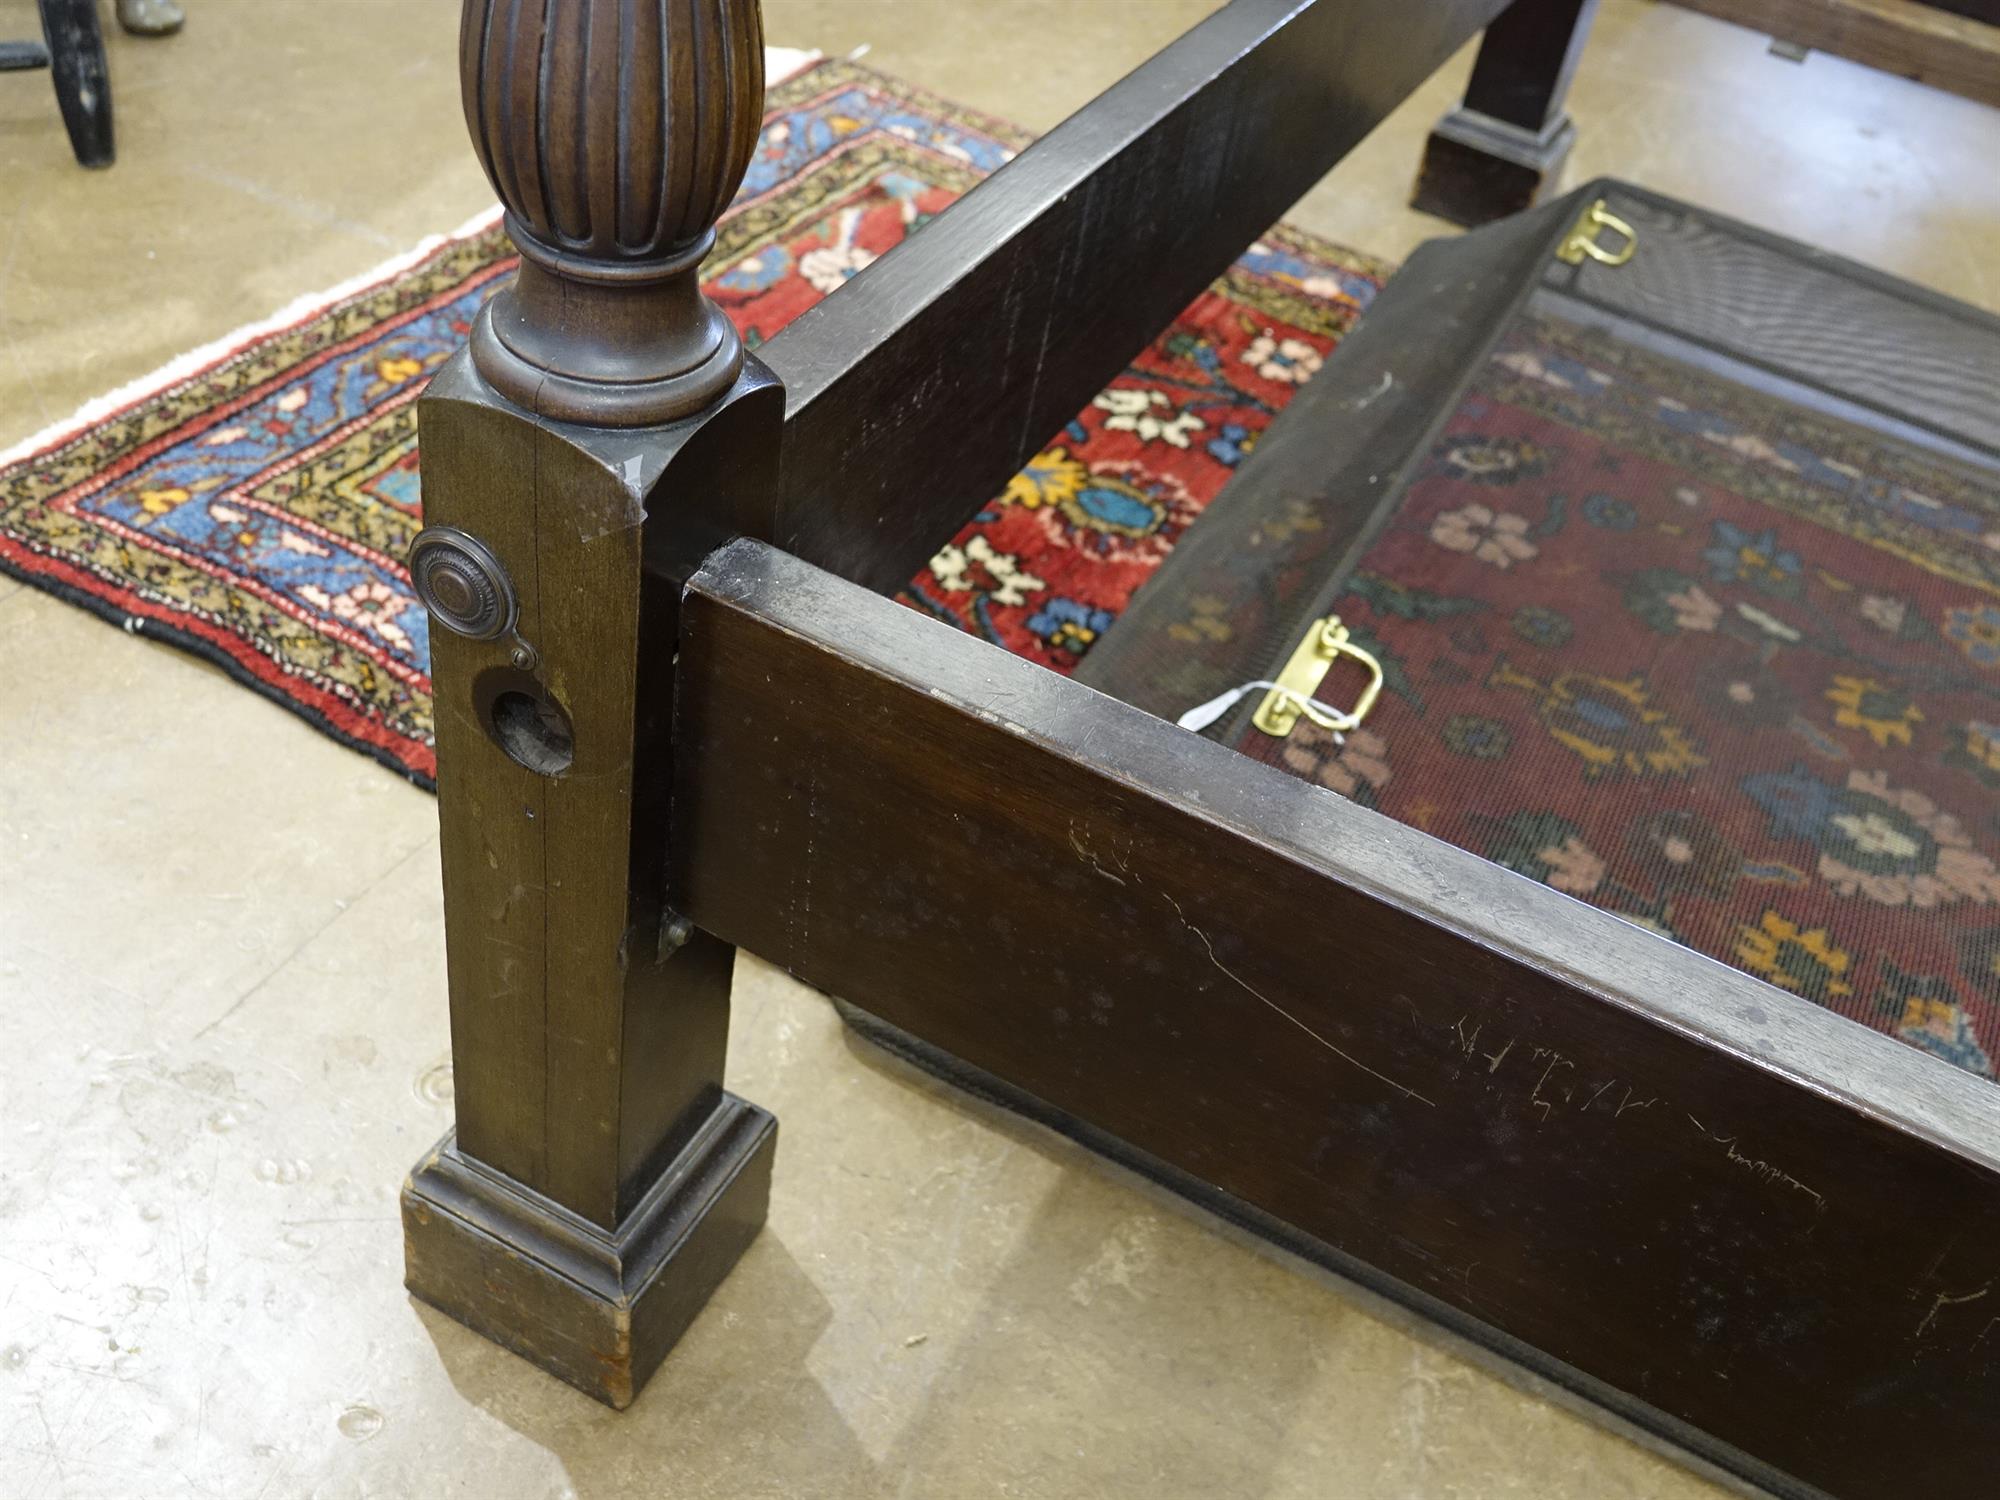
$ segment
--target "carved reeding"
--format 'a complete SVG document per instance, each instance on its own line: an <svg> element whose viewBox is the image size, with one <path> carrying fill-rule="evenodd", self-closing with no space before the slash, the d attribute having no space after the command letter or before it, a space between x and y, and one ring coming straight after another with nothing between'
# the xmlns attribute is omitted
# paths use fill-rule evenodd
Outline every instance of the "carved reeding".
<svg viewBox="0 0 2000 1500"><path fill-rule="evenodd" d="M695 284L696 269L755 152L763 98L762 26L757 0L465 0L461 38L463 101L469 135L525 260L517 278L496 297L475 328L472 352L483 376L511 399L544 415L602 426L652 425L697 411L729 387L741 365L741 339Z"/></svg>

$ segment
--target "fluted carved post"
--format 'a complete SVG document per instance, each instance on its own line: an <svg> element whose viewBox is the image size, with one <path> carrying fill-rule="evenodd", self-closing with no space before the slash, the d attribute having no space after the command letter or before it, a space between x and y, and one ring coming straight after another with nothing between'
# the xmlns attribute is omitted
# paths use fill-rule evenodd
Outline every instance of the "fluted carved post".
<svg viewBox="0 0 2000 1500"><path fill-rule="evenodd" d="M764 91L760 17L756 0L464 0L461 58L466 122L523 257L519 272L479 317L469 346L437 375L419 407L425 518L409 567L430 614L457 1123L404 1189L407 1284L414 1294L616 1407L627 1404L754 1235L765 1211L776 1122L721 1087L733 950L680 918L667 885L673 679L681 578L709 546L733 533L768 535L784 393L697 286L697 268L755 147Z"/></svg>
<svg viewBox="0 0 2000 1500"><path fill-rule="evenodd" d="M471 340L474 360L490 384L524 407L562 420L617 427L657 425L702 409L730 387L742 365L742 343L729 321L697 288L696 269L714 242L714 226L739 186L756 145L764 87L761 16L757 0L465 0L461 60L466 120L480 160L505 209L507 228L523 257L519 275L482 313Z"/></svg>

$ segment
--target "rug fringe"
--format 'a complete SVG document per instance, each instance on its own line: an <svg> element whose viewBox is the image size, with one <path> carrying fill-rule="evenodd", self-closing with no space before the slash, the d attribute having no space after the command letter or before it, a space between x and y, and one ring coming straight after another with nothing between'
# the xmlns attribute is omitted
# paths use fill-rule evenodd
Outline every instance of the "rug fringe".
<svg viewBox="0 0 2000 1500"><path fill-rule="evenodd" d="M824 55L819 49L804 49L767 46L764 50L766 85L767 91L823 59Z"/></svg>
<svg viewBox="0 0 2000 1500"><path fill-rule="evenodd" d="M415 266L444 247L490 230L503 216L497 204L478 213L448 233L429 236L414 247L333 286L297 297L274 313L237 328L113 390L93 398L65 417L0 452L0 471L48 453L78 433L221 362L255 342L310 320L335 304L361 294ZM767 88L779 84L823 59L818 50L769 47L765 49Z"/></svg>

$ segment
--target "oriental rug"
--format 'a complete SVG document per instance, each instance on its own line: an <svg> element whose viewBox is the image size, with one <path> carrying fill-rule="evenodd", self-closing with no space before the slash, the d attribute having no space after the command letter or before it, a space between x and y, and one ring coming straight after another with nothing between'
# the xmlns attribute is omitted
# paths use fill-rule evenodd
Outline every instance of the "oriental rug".
<svg viewBox="0 0 2000 1500"><path fill-rule="evenodd" d="M1249 733L1238 748L1990 1079L2000 1052L2000 468L1881 431L1582 323L1529 314L1495 348L1332 606L1383 659L1389 688L1365 727L1339 743L1305 723L1285 742Z"/></svg>
<svg viewBox="0 0 2000 1500"><path fill-rule="evenodd" d="M477 309L514 267L510 244L489 220L105 399L0 461L0 568L140 633L198 653L333 736L428 786L436 771L426 619L402 562L422 519L415 403L431 374L464 343ZM1059 670L1068 670L1111 621L1372 296L1387 268L1281 227L1268 233L911 581L904 602ZM703 275L752 348L925 223L1027 144L1026 133L845 62L821 62L771 89L760 145Z"/></svg>

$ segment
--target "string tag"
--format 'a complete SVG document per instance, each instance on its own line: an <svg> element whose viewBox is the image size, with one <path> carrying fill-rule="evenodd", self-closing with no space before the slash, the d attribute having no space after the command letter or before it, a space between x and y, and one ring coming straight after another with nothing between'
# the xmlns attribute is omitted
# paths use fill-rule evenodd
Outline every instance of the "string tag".
<svg viewBox="0 0 2000 1500"><path fill-rule="evenodd" d="M1247 694L1256 690L1278 693L1289 699L1311 704L1330 716L1339 716L1341 711L1314 699L1303 699L1279 683L1271 680L1255 680L1236 687L1183 713L1176 721L1179 727L1194 732L1200 732L1215 723ZM1339 731L1330 731L1335 744L1344 744L1344 737Z"/></svg>

